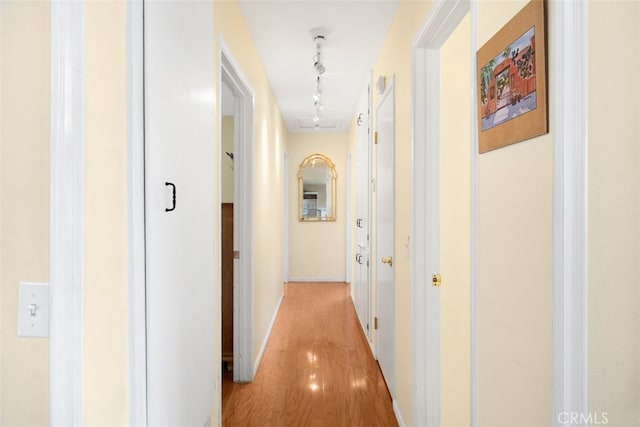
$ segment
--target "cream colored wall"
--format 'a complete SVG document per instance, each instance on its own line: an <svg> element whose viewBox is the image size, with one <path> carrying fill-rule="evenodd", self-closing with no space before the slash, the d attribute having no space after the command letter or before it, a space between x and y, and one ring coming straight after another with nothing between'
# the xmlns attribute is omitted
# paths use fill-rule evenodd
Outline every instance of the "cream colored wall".
<svg viewBox="0 0 640 427"><path fill-rule="evenodd" d="M479 223L478 260L478 365L479 425L537 426L550 424L552 385L552 228L551 223L552 205L552 134L543 136L480 155L478 159ZM478 46L479 48L528 2L522 1L497 2L489 0L478 3ZM547 53L552 59L553 48L551 44Z"/></svg>
<svg viewBox="0 0 640 427"><path fill-rule="evenodd" d="M291 281L300 280L322 280L345 281L346 267L345 262L346 252L346 190L348 135L333 133L298 133L289 135L288 153L289 157L289 219L289 276ZM299 195L297 175L299 166L306 157L316 153L324 154L334 162L338 176L336 184L336 222L299 222Z"/></svg>
<svg viewBox="0 0 640 427"><path fill-rule="evenodd" d="M48 2L25 2L1 1L0 8L1 51L0 102L0 201L1 266L0 289L0 426L49 425L49 340L45 338L17 338L18 284L22 281L49 282L49 140L50 118L50 7Z"/></svg>
<svg viewBox="0 0 640 427"><path fill-rule="evenodd" d="M126 425L129 420L128 322L127 205L127 132L126 51L126 4L122 2L86 2L86 11L85 158L85 252L83 401L84 425Z"/></svg>
<svg viewBox="0 0 640 427"><path fill-rule="evenodd" d="M255 216L253 221L254 231L254 325L253 360L257 357L282 292L282 255L284 246L282 225L283 205L283 158L287 143L287 132L248 29L236 1L215 1L214 6L214 30L216 34L216 50L219 45L218 36L222 38L255 94L254 137L255 158L252 174L255 195L253 200ZM216 225L217 234L220 226ZM218 335L215 342L219 342Z"/></svg>
<svg viewBox="0 0 640 427"><path fill-rule="evenodd" d="M602 417L603 412L607 413L608 425L616 426L640 425L640 147L640 81L638 77L640 59L637 53L640 42L640 2L617 2L589 1L589 146L589 211L589 396L590 411Z"/></svg>
<svg viewBox="0 0 640 427"><path fill-rule="evenodd" d="M234 203L234 177L233 160L228 157L225 152L234 153L234 116L222 116L222 122L221 136L222 138L222 158L221 167L222 179L221 186L222 188L221 203Z"/></svg>
<svg viewBox="0 0 640 427"><path fill-rule="evenodd" d="M412 204L411 191L412 186L411 179L412 162L411 151L411 101L411 45L423 23L433 2L419 1L401 1L398 10L373 70L374 83L380 76L386 76L388 82L395 73L395 194L395 257L394 261L395 273L395 304L396 308L395 321L396 351L395 355L396 375L396 398L403 420L407 425L411 425L412 409L412 389L413 373L412 366L411 281L411 261L408 256L407 239L411 232L411 208ZM375 112L381 97L374 88L372 117L375 125ZM375 148L373 154L373 170L375 175ZM375 209L375 193L372 202ZM375 210L372 215L373 223L375 218Z"/></svg>
<svg viewBox="0 0 640 427"><path fill-rule="evenodd" d="M440 272L443 282L440 292L441 358L441 421L443 426L459 426L470 425L470 285L470 156L470 95L471 91L469 73L471 65L470 51L470 15L467 15L441 48L440 102Z"/></svg>

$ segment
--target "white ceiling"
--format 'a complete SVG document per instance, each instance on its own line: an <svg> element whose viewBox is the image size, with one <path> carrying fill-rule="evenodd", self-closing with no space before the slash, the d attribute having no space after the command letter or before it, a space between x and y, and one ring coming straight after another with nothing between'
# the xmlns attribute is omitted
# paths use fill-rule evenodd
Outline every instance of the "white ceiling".
<svg viewBox="0 0 640 427"><path fill-rule="evenodd" d="M322 27L328 29L322 51L321 62L326 66L326 72L321 76L323 89L322 100L324 107L320 114L320 132L345 132L348 128L366 79L373 66L397 10L398 0L340 0L336 1L308 0L285 1L269 0L240 0L239 2L278 104L290 132L314 132L313 119L315 112L312 96L315 91L316 74L313 68L315 46L310 32L311 28Z"/></svg>

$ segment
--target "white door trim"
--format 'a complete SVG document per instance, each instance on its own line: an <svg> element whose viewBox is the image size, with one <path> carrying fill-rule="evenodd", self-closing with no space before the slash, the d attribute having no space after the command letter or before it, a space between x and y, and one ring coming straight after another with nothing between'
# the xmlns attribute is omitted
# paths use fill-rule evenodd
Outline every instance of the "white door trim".
<svg viewBox="0 0 640 427"><path fill-rule="evenodd" d="M129 306L128 310L129 322L129 388L130 422L132 426L147 426L147 367L146 344L146 276L145 216L144 119L144 48L143 44L144 24L143 18L144 2L136 0L127 0L127 117L128 195L128 282Z"/></svg>
<svg viewBox="0 0 640 427"><path fill-rule="evenodd" d="M573 412L585 415L589 412L588 397L588 134L588 3L584 1L566 2L560 1L547 4L552 9L551 20L554 54L551 62L552 70L550 74L551 113L550 121L554 142L553 183L553 417L552 424L558 426L562 425L557 416L563 412Z"/></svg>
<svg viewBox="0 0 640 427"><path fill-rule="evenodd" d="M440 99L439 94L440 56L439 49L470 10L470 0L445 1L439 0L433 6L412 46L413 61L412 72L413 106L412 112L413 204L413 234L412 291L413 299L412 316L414 345L413 352L414 383L413 388L413 423L417 425L440 426L440 294L431 287L431 274L439 271L439 177ZM472 190L478 187L475 164L477 154L475 136L473 132L470 143L471 157L471 240L477 236L477 210ZM475 274L475 241L471 241L471 315L475 315L477 281ZM471 380L472 397L478 379L472 363ZM474 129L476 121L470 117L470 127ZM476 329L472 328L472 344L475 340ZM472 93L470 99L471 105L475 105L475 98ZM475 65L475 51L469 52ZM472 400L472 415L475 411L475 402ZM470 72L471 79L476 75ZM475 85L472 80L472 92ZM471 323L476 323L472 316Z"/></svg>
<svg viewBox="0 0 640 427"><path fill-rule="evenodd" d="M84 310L83 299L84 277L84 179L85 109L85 11L84 2L70 2L63 0L54 0L51 5L51 95L50 190L50 297L51 301L50 348L50 425L82 426L83 360L83 326Z"/></svg>
<svg viewBox="0 0 640 427"><path fill-rule="evenodd" d="M252 381L255 374L253 363L253 289L254 283L253 258L253 181L254 147L253 139L254 107L254 92L231 53L224 39L219 37L219 78L218 87L221 88L223 80L233 93L235 100L234 125L234 206L234 243L238 246L234 249L240 251L240 259L234 261L234 381ZM221 124L221 108L218 108L218 119ZM218 89L218 105L221 105L220 93Z"/></svg>

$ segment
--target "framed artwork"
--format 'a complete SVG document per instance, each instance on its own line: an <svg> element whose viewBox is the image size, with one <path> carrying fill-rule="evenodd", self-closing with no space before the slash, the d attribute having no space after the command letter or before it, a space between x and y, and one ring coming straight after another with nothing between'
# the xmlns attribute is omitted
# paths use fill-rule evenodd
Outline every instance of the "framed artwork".
<svg viewBox="0 0 640 427"><path fill-rule="evenodd" d="M544 4L543 0L532 0L477 52L478 133L479 141L479 152L483 153L541 135L548 132L546 79L545 23Z"/></svg>

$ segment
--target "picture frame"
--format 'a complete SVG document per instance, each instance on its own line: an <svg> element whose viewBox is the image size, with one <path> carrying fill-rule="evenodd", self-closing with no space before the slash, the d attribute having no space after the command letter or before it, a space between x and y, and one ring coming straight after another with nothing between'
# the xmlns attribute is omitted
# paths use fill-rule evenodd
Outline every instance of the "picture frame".
<svg viewBox="0 0 640 427"><path fill-rule="evenodd" d="M545 5L543 0L532 0L487 42L477 52L478 135L479 153L484 153L535 137L548 132L546 65Z"/></svg>

